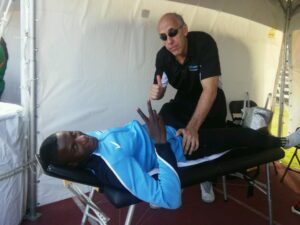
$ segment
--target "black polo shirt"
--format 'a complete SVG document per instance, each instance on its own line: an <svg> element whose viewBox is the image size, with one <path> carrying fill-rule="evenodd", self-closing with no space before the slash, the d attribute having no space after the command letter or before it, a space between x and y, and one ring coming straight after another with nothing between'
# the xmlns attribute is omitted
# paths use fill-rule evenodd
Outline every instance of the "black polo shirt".
<svg viewBox="0 0 300 225"><path fill-rule="evenodd" d="M154 77L154 82L156 82L156 75L158 74L162 76L163 72L167 75L169 83L178 91L174 99L188 100L194 103L198 102L198 100L203 89L200 80L214 76L220 76L221 72L218 51L216 43L210 35L204 32L189 32L187 37L188 41L188 47L187 56L183 64L178 63L174 55L168 51L165 47L162 47L157 54L156 61L156 69Z"/></svg>

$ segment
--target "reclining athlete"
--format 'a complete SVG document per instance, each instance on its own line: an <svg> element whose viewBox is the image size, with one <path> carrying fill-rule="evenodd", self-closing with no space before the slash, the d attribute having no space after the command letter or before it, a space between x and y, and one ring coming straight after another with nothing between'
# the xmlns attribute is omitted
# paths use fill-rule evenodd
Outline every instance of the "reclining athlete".
<svg viewBox="0 0 300 225"><path fill-rule="evenodd" d="M294 133L285 138L279 138L247 128L226 128L202 129L199 134L201 141L201 145L197 151L190 155L184 152L182 146L182 137L176 135L176 130L169 126L165 126L162 120L152 108L150 101L147 101L149 117L148 118L140 109L136 109L146 124L142 125L137 121L131 121L123 127L108 129L101 132L97 131L83 133L79 131L65 131L54 133L44 140L40 148L40 156L44 163L72 167L80 167L92 170L101 185L111 186L123 190L127 190L141 200L157 206L170 209L174 209L180 207L181 203L181 186L178 174L182 166L187 166L191 162L195 163L199 159L203 159L203 157L214 155L219 156L225 153L232 148L247 147L272 148L279 147L288 147L295 146L300 144L300 129ZM154 171L159 171L156 178L152 176Z"/></svg>

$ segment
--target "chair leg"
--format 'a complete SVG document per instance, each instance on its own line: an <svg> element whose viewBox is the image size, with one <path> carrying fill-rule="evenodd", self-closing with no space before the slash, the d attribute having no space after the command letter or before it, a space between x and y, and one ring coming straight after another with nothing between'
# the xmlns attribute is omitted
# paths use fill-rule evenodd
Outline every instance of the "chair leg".
<svg viewBox="0 0 300 225"><path fill-rule="evenodd" d="M273 160L272 164L273 162L273 166L276 176L278 173L278 172L275 162Z"/></svg>
<svg viewBox="0 0 300 225"><path fill-rule="evenodd" d="M84 225L85 224L89 213L90 207L89 205L86 205L83 215L81 223L81 225ZM91 200L92 200L94 195L95 190L93 187L92 190L91 190L88 198Z"/></svg>
<svg viewBox="0 0 300 225"><path fill-rule="evenodd" d="M223 191L224 197L224 201L227 201L228 200L227 191L226 176L224 176L226 175L222 176L222 181Z"/></svg>
<svg viewBox="0 0 300 225"><path fill-rule="evenodd" d="M300 161L297 155L297 152L299 148L296 148L293 155L292 156L292 157L289 162L287 167L286 168L282 177L280 180L281 184L283 182L286 175L288 171L289 169L290 171L290 166L295 156L300 166Z"/></svg>
<svg viewBox="0 0 300 225"><path fill-rule="evenodd" d="M299 165L300 165L300 161L298 155L296 153L295 156L297 160ZM297 148L297 150L298 150L298 149Z"/></svg>
<svg viewBox="0 0 300 225"><path fill-rule="evenodd" d="M67 185L67 187L78 199L81 203L87 207L88 207L85 211L85 216L89 216L88 217L93 219L102 225L107 225L108 221L109 223L110 218L104 214L100 208L96 205L90 197L92 197L94 193L90 193L90 196L87 196L77 185L70 182L71 183ZM80 222L83 224L84 222L85 224L86 218ZM91 210L93 213L94 214L89 213ZM95 191L95 188L92 189Z"/></svg>

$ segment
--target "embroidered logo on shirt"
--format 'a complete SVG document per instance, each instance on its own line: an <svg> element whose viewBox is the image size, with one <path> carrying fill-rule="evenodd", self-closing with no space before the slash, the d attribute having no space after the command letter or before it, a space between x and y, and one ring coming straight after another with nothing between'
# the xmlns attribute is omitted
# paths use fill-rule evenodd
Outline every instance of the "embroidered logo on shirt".
<svg viewBox="0 0 300 225"><path fill-rule="evenodd" d="M190 65L189 64L188 69L190 72L196 72L200 70L198 69L202 66L200 65Z"/></svg>
<svg viewBox="0 0 300 225"><path fill-rule="evenodd" d="M116 148L114 149L120 149L121 147L118 143L111 141L111 142Z"/></svg>

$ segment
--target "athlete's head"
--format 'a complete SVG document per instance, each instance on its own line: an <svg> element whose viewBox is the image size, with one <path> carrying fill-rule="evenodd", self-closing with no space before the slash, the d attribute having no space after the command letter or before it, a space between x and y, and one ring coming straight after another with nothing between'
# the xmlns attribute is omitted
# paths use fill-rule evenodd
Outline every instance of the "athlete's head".
<svg viewBox="0 0 300 225"><path fill-rule="evenodd" d="M98 140L94 137L85 134L79 131L64 131L62 132L58 132L49 136L49 137L45 139L40 148L40 156L43 161L47 164L63 165L68 166L77 167L89 157L92 152L96 149L98 144Z"/></svg>

